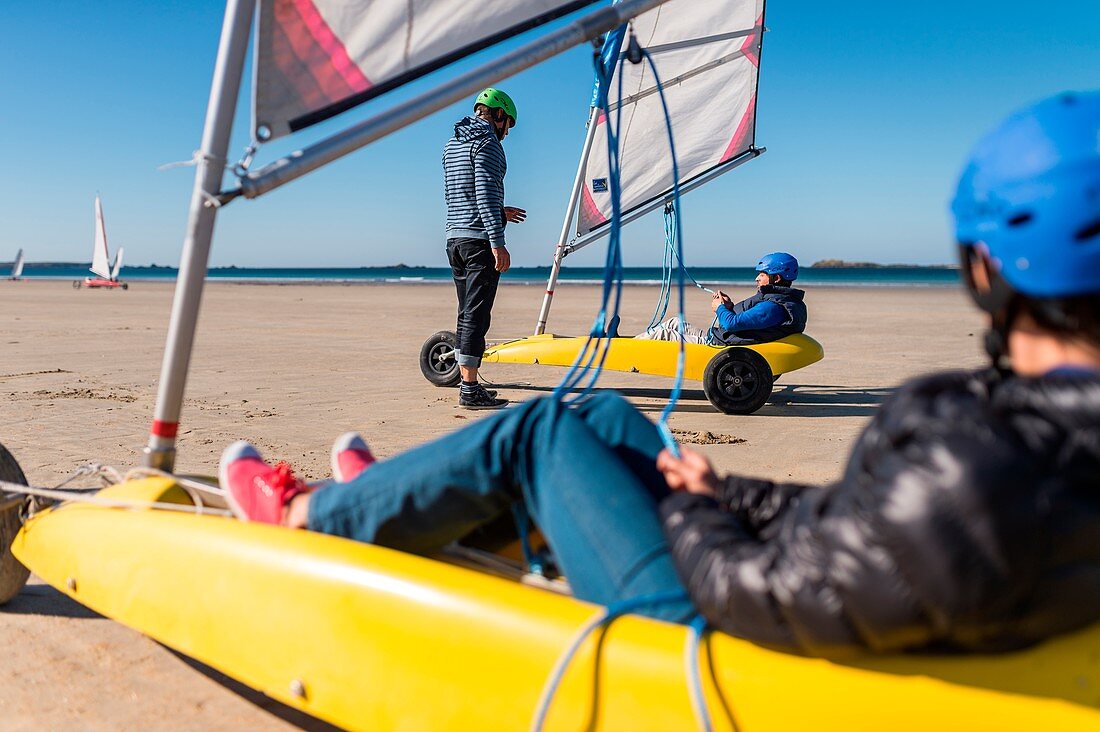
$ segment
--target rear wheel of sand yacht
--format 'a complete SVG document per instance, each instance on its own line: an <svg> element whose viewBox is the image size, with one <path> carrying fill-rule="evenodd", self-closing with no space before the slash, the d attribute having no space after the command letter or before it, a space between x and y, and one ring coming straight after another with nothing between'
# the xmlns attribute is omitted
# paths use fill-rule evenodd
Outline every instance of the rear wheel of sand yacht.
<svg viewBox="0 0 1100 732"><path fill-rule="evenodd" d="M127 283L123 283L122 285L121 283L121 288L124 290L128 290L128 285Z"/></svg>
<svg viewBox="0 0 1100 732"><path fill-rule="evenodd" d="M457 341L455 333L451 331L441 331L434 334L425 341L421 349L419 361L421 370L426 379L437 386L444 387L452 387L457 385L461 380L457 359Z"/></svg>
<svg viewBox="0 0 1100 732"><path fill-rule="evenodd" d="M704 393L713 406L723 413L744 415L754 413L765 404L772 391L773 377L770 367L762 356L747 348L733 347L719 353L707 364L703 377Z"/></svg>
<svg viewBox="0 0 1100 732"><path fill-rule="evenodd" d="M0 489L0 605L4 604L17 594L29 578L29 570L12 555L10 547L21 526L21 510L26 500L24 496L7 493ZM0 480L23 485L28 483L18 463L8 450L0 444Z"/></svg>
<svg viewBox="0 0 1100 732"><path fill-rule="evenodd" d="M80 289L82 286L82 282L79 280L74 280L72 283L73 288L76 289Z"/></svg>

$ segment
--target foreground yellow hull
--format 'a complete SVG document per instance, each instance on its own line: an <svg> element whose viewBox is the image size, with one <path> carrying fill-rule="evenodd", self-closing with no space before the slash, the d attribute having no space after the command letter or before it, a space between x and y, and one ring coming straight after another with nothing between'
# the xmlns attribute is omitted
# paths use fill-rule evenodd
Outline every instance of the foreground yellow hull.
<svg viewBox="0 0 1100 732"><path fill-rule="evenodd" d="M71 504L31 517L12 546L17 557L47 582L90 607L287 704L346 728L375 730L526 729L543 684L573 633L599 609L583 602L462 567L319 534L194 515ZM775 652L716 633L700 652L708 702L718 730L1100 730L1100 626L1019 653L986 657L877 657L839 663ZM628 616L582 647L566 676L548 719L548 730L686 730L694 727L682 654L688 634L684 627ZM146 479L108 488L103 494L132 499L187 502L170 479Z"/></svg>
<svg viewBox="0 0 1100 732"><path fill-rule="evenodd" d="M598 347L596 362L606 352L603 368L610 370L672 377L676 375L680 343L620 338L600 340ZM564 337L551 334L545 334L512 341L486 349L483 361L491 363L505 363L570 366L588 341L587 337ZM824 354L821 345L809 336L799 334L768 343L736 347L755 351L767 361L774 376L806 367L822 359ZM684 379L701 380L707 365L715 355L728 348L685 343L685 362Z"/></svg>

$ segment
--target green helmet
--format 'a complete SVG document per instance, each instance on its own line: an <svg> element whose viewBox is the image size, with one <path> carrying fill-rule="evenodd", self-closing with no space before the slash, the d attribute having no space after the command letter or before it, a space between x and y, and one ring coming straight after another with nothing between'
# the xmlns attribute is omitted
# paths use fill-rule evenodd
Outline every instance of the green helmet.
<svg viewBox="0 0 1100 732"><path fill-rule="evenodd" d="M515 104L509 96L503 91L493 88L486 88L479 94L475 100L475 109L480 104L492 109L497 108L501 109L511 118L513 127L515 127L517 120L517 112Z"/></svg>

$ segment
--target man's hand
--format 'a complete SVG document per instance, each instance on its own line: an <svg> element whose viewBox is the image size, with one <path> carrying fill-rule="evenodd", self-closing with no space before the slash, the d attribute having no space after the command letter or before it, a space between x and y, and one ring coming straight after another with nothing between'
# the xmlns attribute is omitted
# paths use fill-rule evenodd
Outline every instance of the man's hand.
<svg viewBox="0 0 1100 732"><path fill-rule="evenodd" d="M494 258L496 271L503 273L507 271L510 267L510 254L505 246L491 248Z"/></svg>
<svg viewBox="0 0 1100 732"><path fill-rule="evenodd" d="M723 292L719 291L712 296L711 308L715 313L722 306L728 306L732 305L732 301L730 297Z"/></svg>
<svg viewBox="0 0 1100 732"><path fill-rule="evenodd" d="M507 222L514 223L522 223L527 217L527 213L524 209L508 206L504 206L504 215Z"/></svg>
<svg viewBox="0 0 1100 732"><path fill-rule="evenodd" d="M673 491L684 490L694 494L715 497L718 480L708 460L699 453L681 447L681 457L677 458L667 449L661 451L657 457L656 467L663 474L667 484Z"/></svg>

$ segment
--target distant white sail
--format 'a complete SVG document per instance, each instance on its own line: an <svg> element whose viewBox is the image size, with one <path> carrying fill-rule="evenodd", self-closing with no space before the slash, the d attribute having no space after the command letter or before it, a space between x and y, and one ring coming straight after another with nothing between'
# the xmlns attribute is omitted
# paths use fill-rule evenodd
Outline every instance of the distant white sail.
<svg viewBox="0 0 1100 732"><path fill-rule="evenodd" d="M639 43L651 53L663 86L672 121L681 185L698 176L711 172L754 146L758 78L764 18L764 0L673 0L636 18L633 25ZM622 206L623 213L668 195L673 186L665 119L653 74L647 62L623 64L622 102L614 105L619 89L618 70L608 86L612 119L621 105L620 147ZM603 129L597 131L586 168L578 221L579 236L606 225L611 215L607 148ZM601 114L596 125L606 123Z"/></svg>
<svg viewBox="0 0 1100 732"><path fill-rule="evenodd" d="M120 247L117 252L111 269L111 280L118 280L123 260L124 248Z"/></svg>
<svg viewBox="0 0 1100 732"><path fill-rule="evenodd" d="M257 140L274 139L328 118L477 51L589 5L600 0L482 0L472 1L410 0L260 0L256 45L253 126Z"/></svg>
<svg viewBox="0 0 1100 732"><path fill-rule="evenodd" d="M92 263L90 268L92 272L105 279L111 279L111 270L110 266L107 240L105 231L104 218L100 198L97 194L95 201L95 234Z"/></svg>
<svg viewBox="0 0 1100 732"><path fill-rule="evenodd" d="M10 275L12 279L21 278L24 267L24 253L22 248L19 248L12 266L11 275Z"/></svg>

